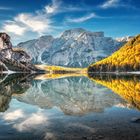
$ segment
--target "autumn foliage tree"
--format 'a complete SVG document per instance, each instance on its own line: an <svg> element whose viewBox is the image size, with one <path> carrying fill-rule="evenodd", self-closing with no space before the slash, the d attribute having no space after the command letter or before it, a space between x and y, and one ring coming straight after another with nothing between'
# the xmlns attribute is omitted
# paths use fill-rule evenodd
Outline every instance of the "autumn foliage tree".
<svg viewBox="0 0 140 140"><path fill-rule="evenodd" d="M88 72L112 72L116 71L120 72L129 71L140 71L140 35L138 35L132 39L127 43L123 46L117 51L110 56L89 66L88 70L90 71Z"/></svg>

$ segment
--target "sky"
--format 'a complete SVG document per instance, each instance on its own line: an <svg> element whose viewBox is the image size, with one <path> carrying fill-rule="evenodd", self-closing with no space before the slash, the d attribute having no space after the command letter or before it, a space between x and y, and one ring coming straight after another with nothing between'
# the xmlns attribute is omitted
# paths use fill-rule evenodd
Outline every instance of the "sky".
<svg viewBox="0 0 140 140"><path fill-rule="evenodd" d="M114 38L119 37L128 36L132 36L136 35L140 33L140 0L0 0L0 31L8 33L11 37L14 44L36 38L43 35L52 35L56 37L60 36L62 32L68 29L77 28L83 28L89 31L105 31L105 36L109 36Z"/></svg>

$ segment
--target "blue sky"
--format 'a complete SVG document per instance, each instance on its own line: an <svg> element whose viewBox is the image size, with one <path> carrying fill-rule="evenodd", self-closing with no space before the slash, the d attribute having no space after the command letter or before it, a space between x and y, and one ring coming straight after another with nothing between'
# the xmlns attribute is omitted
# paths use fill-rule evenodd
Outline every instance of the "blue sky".
<svg viewBox="0 0 140 140"><path fill-rule="evenodd" d="M116 37L129 36L136 35L140 33L140 0L0 0L0 28L1 32L4 31L11 35L14 44L31 39L36 38L42 35L49 34L56 36L59 36L61 32L67 29L76 28L84 28L91 31L104 31L106 36Z"/></svg>

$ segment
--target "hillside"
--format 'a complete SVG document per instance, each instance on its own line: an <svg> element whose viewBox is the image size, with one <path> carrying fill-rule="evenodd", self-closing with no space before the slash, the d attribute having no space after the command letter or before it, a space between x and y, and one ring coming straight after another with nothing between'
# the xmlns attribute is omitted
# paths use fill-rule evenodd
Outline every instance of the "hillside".
<svg viewBox="0 0 140 140"><path fill-rule="evenodd" d="M140 71L140 34L132 39L117 51L110 56L89 66L88 71L91 72L112 72L117 71L121 72L121 71L125 72L130 71Z"/></svg>

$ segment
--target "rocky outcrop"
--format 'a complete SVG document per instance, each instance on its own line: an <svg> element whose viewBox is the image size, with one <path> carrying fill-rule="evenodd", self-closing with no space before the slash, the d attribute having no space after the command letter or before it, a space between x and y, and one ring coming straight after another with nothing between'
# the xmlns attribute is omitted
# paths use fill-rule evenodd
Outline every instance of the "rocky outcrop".
<svg viewBox="0 0 140 140"><path fill-rule="evenodd" d="M1 72L10 70L14 71L27 72L38 71L38 69L34 66L31 64L31 59L30 57L24 50L20 49L12 48L12 43L10 41L10 37L5 33L0 33L0 70Z"/></svg>

